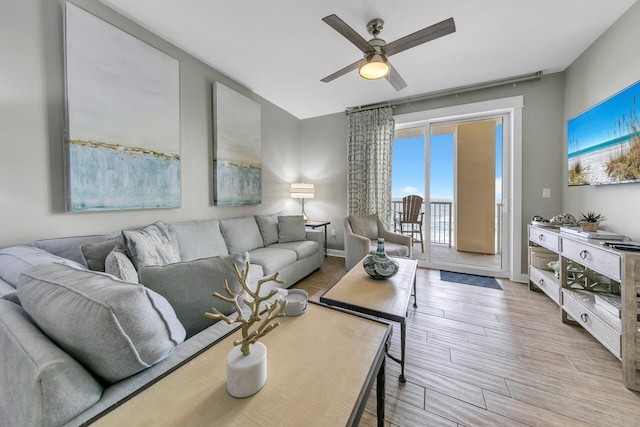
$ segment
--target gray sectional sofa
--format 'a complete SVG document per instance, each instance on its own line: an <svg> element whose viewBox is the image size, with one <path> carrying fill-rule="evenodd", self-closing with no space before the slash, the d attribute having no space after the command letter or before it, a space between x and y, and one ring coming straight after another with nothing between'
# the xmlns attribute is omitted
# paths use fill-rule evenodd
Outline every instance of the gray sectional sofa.
<svg viewBox="0 0 640 427"><path fill-rule="evenodd" d="M234 313L233 307L210 296L215 291L223 293L224 279L235 292L241 287L233 273L234 264L240 269L250 264L249 286L255 289L258 280L278 272L283 285L268 282L265 293L277 286L289 287L321 266L323 262L322 232L305 230L302 217L273 214L226 219L211 219L167 224L159 222L137 229L97 235L38 240L31 245L0 249L0 426L38 426L81 425L196 354L237 327L205 318L204 313L213 307L228 314Z"/></svg>

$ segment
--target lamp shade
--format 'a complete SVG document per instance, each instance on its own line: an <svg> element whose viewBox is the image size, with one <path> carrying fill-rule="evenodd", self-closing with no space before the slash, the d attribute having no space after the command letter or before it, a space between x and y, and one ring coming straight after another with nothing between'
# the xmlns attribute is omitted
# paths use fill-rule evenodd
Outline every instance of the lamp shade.
<svg viewBox="0 0 640 427"><path fill-rule="evenodd" d="M371 80L379 79L385 77L389 73L390 69L385 56L379 53L375 53L366 56L363 62L359 68L359 73L363 78Z"/></svg>
<svg viewBox="0 0 640 427"><path fill-rule="evenodd" d="M314 184L304 183L292 183L290 188L290 192L291 198L308 199L314 198L315 190Z"/></svg>

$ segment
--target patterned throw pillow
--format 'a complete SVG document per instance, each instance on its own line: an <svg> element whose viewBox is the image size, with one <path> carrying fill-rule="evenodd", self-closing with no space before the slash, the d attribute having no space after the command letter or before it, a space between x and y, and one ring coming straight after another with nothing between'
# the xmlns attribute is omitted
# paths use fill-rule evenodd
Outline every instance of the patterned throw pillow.
<svg viewBox="0 0 640 427"><path fill-rule="evenodd" d="M179 247L175 236L164 222L159 221L138 230L124 230L123 233L127 247L132 257L133 262L137 270L147 266L161 266L181 261L180 256Z"/></svg>
<svg viewBox="0 0 640 427"><path fill-rule="evenodd" d="M107 256L105 260L105 272L127 282L135 283L139 283L139 277L134 265L127 255L124 248L119 245L117 245Z"/></svg>

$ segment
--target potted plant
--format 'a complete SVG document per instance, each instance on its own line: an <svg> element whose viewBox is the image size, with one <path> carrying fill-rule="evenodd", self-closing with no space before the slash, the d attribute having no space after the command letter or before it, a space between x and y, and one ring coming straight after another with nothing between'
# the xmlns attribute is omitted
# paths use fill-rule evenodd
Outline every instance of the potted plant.
<svg viewBox="0 0 640 427"><path fill-rule="evenodd" d="M604 215L591 211L584 213L580 212L580 218L578 222L580 225L583 231L587 231L592 232L597 231L598 226L600 222L606 219Z"/></svg>

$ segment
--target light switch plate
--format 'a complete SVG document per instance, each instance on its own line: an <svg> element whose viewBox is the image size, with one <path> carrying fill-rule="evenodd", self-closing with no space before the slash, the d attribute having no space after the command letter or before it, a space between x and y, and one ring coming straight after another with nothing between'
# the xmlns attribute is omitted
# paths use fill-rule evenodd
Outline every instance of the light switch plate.
<svg viewBox="0 0 640 427"><path fill-rule="evenodd" d="M543 188L542 197L545 198L550 198L551 196L551 189L549 188Z"/></svg>

